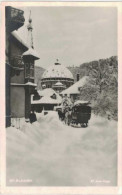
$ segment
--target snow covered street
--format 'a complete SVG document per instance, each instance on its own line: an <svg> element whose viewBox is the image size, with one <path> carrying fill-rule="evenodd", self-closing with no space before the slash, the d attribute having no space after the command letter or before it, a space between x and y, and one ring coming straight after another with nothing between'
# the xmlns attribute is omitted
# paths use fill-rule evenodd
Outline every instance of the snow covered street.
<svg viewBox="0 0 122 195"><path fill-rule="evenodd" d="M47 115L38 114L38 121L32 124L28 123L24 123L20 131L12 127L7 128L7 185L26 186L94 186L112 186L116 185L117 181L117 122L108 120L98 116L92 115L87 128L75 127L67 126L59 120L56 112L52 111Z"/></svg>

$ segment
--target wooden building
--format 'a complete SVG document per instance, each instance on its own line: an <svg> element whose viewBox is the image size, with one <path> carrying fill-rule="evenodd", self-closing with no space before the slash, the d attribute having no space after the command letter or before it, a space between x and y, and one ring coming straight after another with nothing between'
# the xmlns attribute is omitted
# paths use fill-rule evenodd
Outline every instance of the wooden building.
<svg viewBox="0 0 122 195"><path fill-rule="evenodd" d="M16 30L23 26L25 21L24 16L24 12L21 10L8 6L6 8L6 125L7 127L11 125L11 118L18 118L25 117L27 120L29 117L31 106L31 100L30 98L32 93L34 93L34 90L36 86L34 82L34 63L36 59L39 59L36 55L33 49L28 46L17 34L15 30ZM32 28L31 24L32 20L29 19L28 32L32 33Z"/></svg>

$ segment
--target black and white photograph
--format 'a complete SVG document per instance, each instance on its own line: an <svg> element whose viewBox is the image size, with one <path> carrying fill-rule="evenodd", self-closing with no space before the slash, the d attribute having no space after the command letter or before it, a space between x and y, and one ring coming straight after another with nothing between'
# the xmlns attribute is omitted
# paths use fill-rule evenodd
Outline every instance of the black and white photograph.
<svg viewBox="0 0 122 195"><path fill-rule="evenodd" d="M118 10L116 6L84 6L66 6L65 4L62 6L18 6L13 4L5 7L5 100L6 109L5 111L6 135L6 187L36 186L59 187L116 187L118 184Z"/></svg>

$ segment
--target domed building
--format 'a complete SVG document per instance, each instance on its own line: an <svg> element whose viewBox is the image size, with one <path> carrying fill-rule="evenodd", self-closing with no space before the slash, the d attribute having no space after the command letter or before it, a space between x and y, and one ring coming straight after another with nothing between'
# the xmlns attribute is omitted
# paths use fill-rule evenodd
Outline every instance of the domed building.
<svg viewBox="0 0 122 195"><path fill-rule="evenodd" d="M69 69L59 63L58 60L57 61L54 65L50 67L46 70L45 71L42 76L41 83L42 88L52 88L56 91L59 92L69 87L74 83L74 79L72 73L68 70Z"/></svg>

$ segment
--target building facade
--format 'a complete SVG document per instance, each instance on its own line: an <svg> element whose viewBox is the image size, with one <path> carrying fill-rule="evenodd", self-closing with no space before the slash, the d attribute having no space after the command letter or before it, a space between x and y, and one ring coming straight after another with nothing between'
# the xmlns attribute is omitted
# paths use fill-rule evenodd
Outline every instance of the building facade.
<svg viewBox="0 0 122 195"><path fill-rule="evenodd" d="M8 6L7 6L5 11L6 21L5 19L6 31L6 76L5 74L6 82L6 125L7 127L11 125L11 77L17 73L17 74L21 72L15 67L11 64L12 59L12 55L14 55L14 51L12 54L11 47L11 43L12 39L11 35L12 31L17 30L24 25L24 20L25 22L24 16L24 12L21 10ZM25 46L24 51L27 49ZM16 56L17 58L17 55Z"/></svg>
<svg viewBox="0 0 122 195"><path fill-rule="evenodd" d="M6 125L7 127L11 125L11 118L20 118L25 117L27 120L29 117L31 106L31 94L34 93L34 90L36 86L34 83L34 63L36 59L40 59L35 54L33 49L28 47L28 46L17 34L15 30L16 30L24 25L24 12L18 9L8 6L10 7L6 7ZM29 19L29 23L31 27L31 24L32 20ZM31 34L32 30L30 30Z"/></svg>

